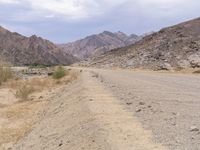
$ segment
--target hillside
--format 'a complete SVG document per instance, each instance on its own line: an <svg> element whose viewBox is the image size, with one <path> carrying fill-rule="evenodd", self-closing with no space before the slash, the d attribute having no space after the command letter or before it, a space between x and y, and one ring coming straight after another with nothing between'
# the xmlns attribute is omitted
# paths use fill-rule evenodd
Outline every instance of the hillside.
<svg viewBox="0 0 200 150"><path fill-rule="evenodd" d="M106 67L135 68L140 68L158 70L169 70L173 69L194 68L200 68L200 18L198 18L193 20L189 21L173 26L160 30L160 31L147 36L142 39L134 44L130 46L113 50L102 55L98 57L93 57L89 62L85 62L81 65L89 66Z"/></svg>
<svg viewBox="0 0 200 150"><path fill-rule="evenodd" d="M80 59L86 59L89 57L93 56L97 56L112 49L113 49L130 45L134 43L140 39L140 37L134 34L133 34L129 36L121 32L114 33L107 31L103 31L105 32L96 35L92 35L80 40L70 43L59 45L64 51L73 55Z"/></svg>
<svg viewBox="0 0 200 150"><path fill-rule="evenodd" d="M23 65L38 64L51 65L62 64L67 65L72 63L76 59L72 56L67 54L68 53L63 53L58 47L51 42L43 39L34 35L30 37L26 37L21 35L20 34L11 32L0 26L0 58L15 65Z"/></svg>

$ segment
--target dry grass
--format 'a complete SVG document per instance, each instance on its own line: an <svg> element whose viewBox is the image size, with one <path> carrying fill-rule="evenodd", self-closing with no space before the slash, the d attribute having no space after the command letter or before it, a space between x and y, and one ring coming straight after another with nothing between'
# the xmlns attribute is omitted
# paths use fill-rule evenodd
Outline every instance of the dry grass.
<svg viewBox="0 0 200 150"><path fill-rule="evenodd" d="M8 106L6 110L2 113L5 117L13 120L13 119L15 120L19 118L26 118L27 115L29 115L33 114L36 110L43 107L47 102L45 101L28 101L24 103L15 103L14 105L10 106Z"/></svg>
<svg viewBox="0 0 200 150"><path fill-rule="evenodd" d="M22 102L27 101L31 95L35 93L39 93L43 91L44 90L50 90L50 89L58 87L62 85L65 85L77 79L78 73L73 71L65 70L66 73L64 77L53 79L55 78L49 77L37 77L24 80L19 79L17 80L13 78L14 79L10 80L4 84L4 88L8 88L13 90L11 91L14 91L15 95L21 103Z"/></svg>
<svg viewBox="0 0 200 150"><path fill-rule="evenodd" d="M5 143L9 143L11 142L15 143L21 139L23 137L30 131L31 127L31 125L29 124L23 124L18 128L13 128L5 127L1 129L0 130L0 145Z"/></svg>
<svg viewBox="0 0 200 150"><path fill-rule="evenodd" d="M72 70L69 74L68 72L68 76L63 77L65 78L60 79L60 83L63 84L67 84L77 79L78 77L78 73L76 72L72 72Z"/></svg>
<svg viewBox="0 0 200 150"><path fill-rule="evenodd" d="M1 110L1 115L0 117L5 118L6 118L7 121L5 122L1 122L0 120L1 125L0 132L0 149L8 144L9 145L10 143L13 144L17 142L22 138L28 134L31 130L32 129L32 125L39 121L38 114L40 114L44 107L45 105L46 107L47 103L46 101L26 101L28 102L20 103L15 103L12 105L8 106Z"/></svg>
<svg viewBox="0 0 200 150"><path fill-rule="evenodd" d="M37 92L41 92L44 90L48 90L54 88L55 88L58 86L64 85L69 83L77 79L78 74L74 72L68 72L67 75L59 79L54 79L50 77L38 77L27 80L13 80L6 85L15 90L16 90L16 96L21 102L29 100L29 96L34 93Z"/></svg>
<svg viewBox="0 0 200 150"><path fill-rule="evenodd" d="M16 94L15 94L18 99L19 97L20 101L24 102L23 101L29 100L29 95L33 93L35 91L34 87L30 85L24 85L26 84L23 85L17 89Z"/></svg>
<svg viewBox="0 0 200 150"><path fill-rule="evenodd" d="M13 74L10 66L8 65L4 65L0 64L0 85L4 82L8 81L7 80L12 78L13 76Z"/></svg>
<svg viewBox="0 0 200 150"><path fill-rule="evenodd" d="M48 96L46 96L47 93L51 95L52 94L47 92L52 91L59 91L62 86L67 84L77 79L78 75L78 74L72 71L70 71L67 75L59 79L54 79L51 77L42 77L30 78L26 80L18 79L20 80L15 80L13 79L3 84L2 88L10 89L12 92L9 94L13 94L13 99L16 99L16 101L10 104L9 104L2 108L0 118L0 122L2 126L2 128L0 128L0 149L7 145L16 143L18 141L28 134L31 130L32 129L32 125L39 121L42 118L38 117L42 114L45 107L48 103ZM40 96L45 97L44 99L40 100L39 98ZM14 98L14 93L16 93L15 96L19 98L18 99ZM8 121L4 122L4 117ZM30 101L29 102L29 98L34 99ZM18 100L20 102L15 102ZM1 123L1 119L2 117L2 121ZM4 92L7 94L9 93Z"/></svg>

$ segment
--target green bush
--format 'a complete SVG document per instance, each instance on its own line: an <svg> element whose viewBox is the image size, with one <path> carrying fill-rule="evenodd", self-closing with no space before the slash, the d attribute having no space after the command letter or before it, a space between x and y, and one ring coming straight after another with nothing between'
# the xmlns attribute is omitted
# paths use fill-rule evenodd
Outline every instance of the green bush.
<svg viewBox="0 0 200 150"><path fill-rule="evenodd" d="M65 76L66 76L67 72L62 66L58 66L60 67L56 67L55 71L53 73L53 78L55 79L59 79Z"/></svg>
<svg viewBox="0 0 200 150"><path fill-rule="evenodd" d="M0 84L2 84L2 82L6 82L7 80L12 78L13 77L13 73L12 72L11 67L2 65L0 65Z"/></svg>
<svg viewBox="0 0 200 150"><path fill-rule="evenodd" d="M49 67L49 65L37 64L33 64L29 65L29 67L30 69L35 68L45 68Z"/></svg>

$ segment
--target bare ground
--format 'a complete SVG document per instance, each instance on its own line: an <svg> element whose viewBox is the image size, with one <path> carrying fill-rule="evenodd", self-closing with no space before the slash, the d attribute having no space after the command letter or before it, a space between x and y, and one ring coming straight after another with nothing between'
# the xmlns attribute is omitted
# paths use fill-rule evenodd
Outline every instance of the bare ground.
<svg viewBox="0 0 200 150"><path fill-rule="evenodd" d="M111 71L95 70L99 75L99 80L101 80L107 88L109 90L120 100L121 104L125 106L127 110L131 111L133 115L137 117L142 124L143 128L150 130L153 132L154 141L161 143L170 149L175 150L200 150L200 122L199 118L200 114L199 107L200 109L200 76L191 74L171 73L158 73L154 72L128 71L119 70Z"/></svg>
<svg viewBox="0 0 200 150"><path fill-rule="evenodd" d="M67 150L65 149L74 150L160 150L164 149L181 150L199 150L200 132L196 129L200 128L199 117L200 113L199 109L200 89L200 76L188 74L175 74L125 71L121 70L109 70L83 69L83 71L78 79L72 83L66 85L54 92L48 100L48 104L45 104L39 112L40 121L33 124L29 133L20 138L14 146L9 147L13 150ZM190 130L195 128L195 132Z"/></svg>
<svg viewBox="0 0 200 150"><path fill-rule="evenodd" d="M63 88L51 102L47 107L44 118L38 123L34 127L31 133L15 145L13 149L22 150L32 149L37 150L52 150L61 149L80 150L78 149L92 150L96 149L103 150L123 150L121 149L131 150L135 149L140 150L156 149L155 150L167 149L160 144L153 141L151 131L145 130L135 117L121 105L111 93L104 89L104 86L94 77L93 73L87 72L83 72L79 79L74 83Z"/></svg>

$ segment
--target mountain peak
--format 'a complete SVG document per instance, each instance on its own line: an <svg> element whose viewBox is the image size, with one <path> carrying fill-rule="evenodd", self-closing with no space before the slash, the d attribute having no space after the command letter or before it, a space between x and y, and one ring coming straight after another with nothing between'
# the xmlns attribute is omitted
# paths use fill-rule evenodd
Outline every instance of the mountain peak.
<svg viewBox="0 0 200 150"><path fill-rule="evenodd" d="M116 48L123 47L134 43L138 40L134 37L135 38L131 38L122 32L121 31L114 33L113 33L109 31L103 31L102 33L94 35L88 36L85 38L81 40L76 41L71 43L63 44L61 46L66 52L71 54L81 59L86 59L95 55L95 56L111 50Z"/></svg>
<svg viewBox="0 0 200 150"><path fill-rule="evenodd" d="M108 31L104 31L101 33L106 34L112 34L112 32Z"/></svg>
<svg viewBox="0 0 200 150"><path fill-rule="evenodd" d="M2 58L11 63L15 65L20 65L41 64L50 65L65 64L69 64L74 61L73 57L61 51L61 49L52 43L48 41L34 35L29 38L15 32L11 32L7 30L2 27L0 27L0 58Z"/></svg>
<svg viewBox="0 0 200 150"><path fill-rule="evenodd" d="M136 43L132 45L117 49L103 55L93 58L91 62L91 66L104 66L130 68L139 68L155 70L163 70L196 68L200 68L200 27L199 29L200 23L200 18L195 19L162 29L158 32L153 33L149 34ZM90 65L90 62L87 63Z"/></svg>
<svg viewBox="0 0 200 150"><path fill-rule="evenodd" d="M102 35L103 33L103 35L114 36L114 33L113 33L109 31L104 31L98 35Z"/></svg>
<svg viewBox="0 0 200 150"><path fill-rule="evenodd" d="M29 37L32 38L35 39L33 38L38 38L37 35L33 35Z"/></svg>

